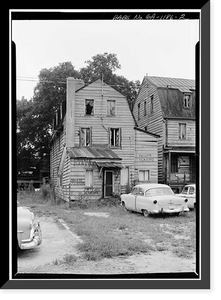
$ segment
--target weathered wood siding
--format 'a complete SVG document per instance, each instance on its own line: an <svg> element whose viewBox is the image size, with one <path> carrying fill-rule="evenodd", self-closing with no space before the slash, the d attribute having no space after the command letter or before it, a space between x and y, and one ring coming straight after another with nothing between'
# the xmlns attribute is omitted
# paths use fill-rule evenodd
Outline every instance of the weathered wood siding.
<svg viewBox="0 0 221 300"><path fill-rule="evenodd" d="M181 120L168 119L166 120L167 124L167 146L176 146L180 147L185 146L191 146L191 147L195 146L195 120L187 120L189 119ZM186 139L179 139L179 123L186 124Z"/></svg>
<svg viewBox="0 0 221 300"><path fill-rule="evenodd" d="M162 183L163 177L163 145L164 141L163 126L163 122L161 106L160 102L157 88L151 84L144 78L142 85L135 103L134 105L133 112L136 121L139 128L143 129L160 136L158 140L158 181ZM138 119L138 104L140 104L140 119ZM151 107L151 98L153 95L153 107ZM145 114L144 103L146 100L146 116Z"/></svg>
<svg viewBox="0 0 221 300"><path fill-rule="evenodd" d="M155 183L159 182L158 181L158 152L157 147L158 139L152 135L146 133L139 130L135 130L135 180L139 182L139 171L142 170L148 170L150 175L149 178L148 182Z"/></svg>
<svg viewBox="0 0 221 300"><path fill-rule="evenodd" d="M75 146L79 146L79 133L80 127L92 127L92 145L100 145L109 146L109 135L108 128L121 128L121 148L112 148L117 155L122 158L122 164L125 166L129 166L133 170L134 162L134 129L135 123L128 104L125 97L107 84L103 83L103 89L101 80L98 80L93 83L76 92L75 101ZM94 115L85 115L85 99L94 99ZM115 100L115 116L107 116L107 100ZM101 96L103 91L103 97Z"/></svg>

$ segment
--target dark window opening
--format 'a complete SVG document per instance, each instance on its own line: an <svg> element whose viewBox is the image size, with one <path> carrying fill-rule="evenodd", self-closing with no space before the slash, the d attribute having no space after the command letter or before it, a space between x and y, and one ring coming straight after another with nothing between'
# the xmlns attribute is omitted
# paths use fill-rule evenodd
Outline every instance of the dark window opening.
<svg viewBox="0 0 221 300"><path fill-rule="evenodd" d="M90 99L91 100L85 100L85 115L94 115L94 100Z"/></svg>

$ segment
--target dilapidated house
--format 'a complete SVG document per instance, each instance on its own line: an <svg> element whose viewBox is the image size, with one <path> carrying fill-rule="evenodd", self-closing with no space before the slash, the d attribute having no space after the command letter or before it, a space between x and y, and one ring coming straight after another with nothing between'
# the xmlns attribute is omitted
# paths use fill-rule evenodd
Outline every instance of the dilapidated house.
<svg viewBox="0 0 221 300"><path fill-rule="evenodd" d="M196 124L195 81L188 79L170 78L149 76L145 76L134 104L133 113L139 128L158 134L160 137L158 141L158 182L169 184L175 191L179 191L185 184L195 182L196 168L196 137L195 130Z"/></svg>
<svg viewBox="0 0 221 300"><path fill-rule="evenodd" d="M54 186L56 195L67 201L91 201L103 198L107 198L115 194L119 195L124 192L128 192L133 185L137 182L157 182L158 178L157 163L157 153L158 135L138 128L131 112L126 98L112 87L99 79L85 86L83 81L72 78L67 78L67 84L66 99L60 104L60 108L56 112L53 122L53 135L51 143L51 157L50 161L51 181Z"/></svg>

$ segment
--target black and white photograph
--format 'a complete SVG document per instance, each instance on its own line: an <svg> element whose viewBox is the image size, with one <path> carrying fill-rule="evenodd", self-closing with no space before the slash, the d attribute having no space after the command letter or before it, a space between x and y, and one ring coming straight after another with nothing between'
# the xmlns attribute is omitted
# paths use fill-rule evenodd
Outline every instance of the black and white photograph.
<svg viewBox="0 0 221 300"><path fill-rule="evenodd" d="M11 30L11 50L13 75L14 115L14 197L11 203L17 232L11 247L13 254L12 266L14 279L58 278L83 279L201 279L201 206L200 137L201 97L200 88L201 10L139 11L126 10L85 12L75 10L65 11L60 10L23 12L18 10L12 11Z"/></svg>

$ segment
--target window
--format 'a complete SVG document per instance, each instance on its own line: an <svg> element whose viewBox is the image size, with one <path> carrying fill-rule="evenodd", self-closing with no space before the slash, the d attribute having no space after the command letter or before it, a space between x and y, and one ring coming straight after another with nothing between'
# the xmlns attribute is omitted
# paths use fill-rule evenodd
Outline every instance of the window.
<svg viewBox="0 0 221 300"><path fill-rule="evenodd" d="M124 167L126 168L121 169L121 185L128 185L129 183L129 167Z"/></svg>
<svg viewBox="0 0 221 300"><path fill-rule="evenodd" d="M82 147L86 147L91 146L92 142L92 128L82 128L81 126L80 131L80 146Z"/></svg>
<svg viewBox="0 0 221 300"><path fill-rule="evenodd" d="M85 187L93 187L93 170L86 170L85 173Z"/></svg>
<svg viewBox="0 0 221 300"><path fill-rule="evenodd" d="M109 131L109 143L110 147L120 147L121 145L121 132L120 128L110 128Z"/></svg>
<svg viewBox="0 0 221 300"><path fill-rule="evenodd" d="M140 120L140 102L138 105L138 120Z"/></svg>
<svg viewBox="0 0 221 300"><path fill-rule="evenodd" d="M111 116L115 116L115 100L107 100L107 115Z"/></svg>
<svg viewBox="0 0 221 300"><path fill-rule="evenodd" d="M139 181L145 182L143 181L149 181L149 170L139 170Z"/></svg>
<svg viewBox="0 0 221 300"><path fill-rule="evenodd" d="M183 107L186 108L190 108L191 106L191 98L190 94L184 94L183 101Z"/></svg>
<svg viewBox="0 0 221 300"><path fill-rule="evenodd" d="M186 124L184 123L179 123L179 139L186 139Z"/></svg>
<svg viewBox="0 0 221 300"><path fill-rule="evenodd" d="M153 104L154 96L153 94L150 98L150 112L152 115L153 111Z"/></svg>
<svg viewBox="0 0 221 300"><path fill-rule="evenodd" d="M192 187L189 187L189 194L194 194L195 192L195 191L194 187L190 186Z"/></svg>
<svg viewBox="0 0 221 300"><path fill-rule="evenodd" d="M94 115L94 100L92 99L86 99L85 102L85 115Z"/></svg>
<svg viewBox="0 0 221 300"><path fill-rule="evenodd" d="M178 172L178 159L177 155L171 155L171 173L175 173Z"/></svg>
<svg viewBox="0 0 221 300"><path fill-rule="evenodd" d="M147 112L147 103L148 102L144 101L144 116L146 116Z"/></svg>

